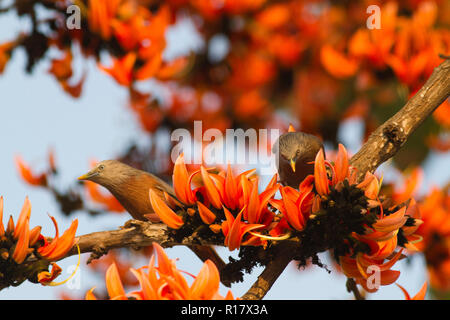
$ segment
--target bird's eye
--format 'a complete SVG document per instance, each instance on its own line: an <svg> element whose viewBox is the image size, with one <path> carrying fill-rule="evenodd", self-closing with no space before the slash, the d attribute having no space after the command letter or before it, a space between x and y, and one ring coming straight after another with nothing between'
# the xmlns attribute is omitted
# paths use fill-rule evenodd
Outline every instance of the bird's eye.
<svg viewBox="0 0 450 320"><path fill-rule="evenodd" d="M101 171L104 169L104 165L101 165L97 168Z"/></svg>

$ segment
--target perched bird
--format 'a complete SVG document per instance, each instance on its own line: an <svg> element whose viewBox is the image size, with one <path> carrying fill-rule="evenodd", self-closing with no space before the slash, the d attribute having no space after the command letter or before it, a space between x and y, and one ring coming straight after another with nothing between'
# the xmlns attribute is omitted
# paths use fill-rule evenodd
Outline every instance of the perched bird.
<svg viewBox="0 0 450 320"><path fill-rule="evenodd" d="M283 185L290 186L294 188L298 188L300 183L304 180L306 176L314 173L314 165L313 163L319 150L324 148L321 140L316 136L301 132L289 132L280 136L273 146L272 151L276 156L279 177Z"/></svg>
<svg viewBox="0 0 450 320"><path fill-rule="evenodd" d="M152 208L149 197L149 190L152 189L164 200L164 192L174 196L174 191L172 187L159 178L147 172L134 168L116 160L105 160L100 162L91 170L87 173L79 177L78 180L88 180L103 186L111 192L114 196L130 214L134 219L143 220L160 221L157 215ZM211 260L215 263L219 271L223 269L225 264L215 250L209 246L194 245L189 247L202 261ZM225 285L229 286L231 284L226 281Z"/></svg>

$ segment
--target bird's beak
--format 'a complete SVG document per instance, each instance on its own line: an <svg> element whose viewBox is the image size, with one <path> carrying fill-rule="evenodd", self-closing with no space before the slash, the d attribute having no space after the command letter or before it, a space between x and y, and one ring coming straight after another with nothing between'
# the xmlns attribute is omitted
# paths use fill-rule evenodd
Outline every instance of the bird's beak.
<svg viewBox="0 0 450 320"><path fill-rule="evenodd" d="M97 175L98 173L90 171L90 172L87 173L77 178L79 180L88 180L93 177Z"/></svg>
<svg viewBox="0 0 450 320"><path fill-rule="evenodd" d="M296 165L296 162L292 159L291 158L290 163L291 167L294 173L296 171L296 167L295 169Z"/></svg>

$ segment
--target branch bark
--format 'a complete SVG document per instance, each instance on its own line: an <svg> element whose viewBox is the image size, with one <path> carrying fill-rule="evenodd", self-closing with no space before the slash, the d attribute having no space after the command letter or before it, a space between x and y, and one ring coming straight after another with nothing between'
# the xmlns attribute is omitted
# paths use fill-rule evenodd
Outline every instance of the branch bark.
<svg viewBox="0 0 450 320"><path fill-rule="evenodd" d="M408 138L432 112L448 98L450 94L450 60L446 60L441 65L434 69L433 73L423 86L406 104L402 109L375 130L370 136L368 140L356 154L351 159L350 164L357 168L359 173L358 179L362 179L367 171L373 172L383 163L395 155L404 144Z"/></svg>
<svg viewBox="0 0 450 320"><path fill-rule="evenodd" d="M356 154L351 158L351 165L357 168L359 173L359 178L363 177L367 171L374 172L378 166L395 155L418 126L441 104L450 96L450 60L446 60L438 67L434 71L423 87L408 101L404 107L372 133L368 140ZM164 247L170 247L178 245L223 245L223 243L204 242L200 243L194 239L187 238L180 242L174 242L168 236L166 225L162 224L130 220L121 230L98 232L80 236L78 244L82 253L91 252L91 259L95 259L104 254L110 249L126 247L138 248L151 245L152 242L157 242ZM242 296L243 299L262 299L278 278L292 259L292 242L286 242L277 255L267 266L247 293ZM67 256L76 254L78 250L74 246Z"/></svg>

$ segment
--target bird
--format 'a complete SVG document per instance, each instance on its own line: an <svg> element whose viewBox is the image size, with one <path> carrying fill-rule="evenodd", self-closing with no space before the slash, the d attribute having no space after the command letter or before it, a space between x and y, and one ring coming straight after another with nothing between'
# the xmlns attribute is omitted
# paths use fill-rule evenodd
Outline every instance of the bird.
<svg viewBox="0 0 450 320"><path fill-rule="evenodd" d="M314 161L316 156L320 149L324 149L321 139L313 135L297 131L299 132L289 132L281 135L272 147L272 153L276 155L277 166L280 182L285 186L289 186L297 189L302 181L309 175L314 173Z"/></svg>
<svg viewBox="0 0 450 320"><path fill-rule="evenodd" d="M117 160L103 160L87 173L77 179L82 181L87 180L98 184L109 190L134 219L144 221L149 220L155 222L160 221L150 202L149 195L149 190L151 189L164 200L164 192L175 198L175 194L173 188L163 180L148 172L137 169ZM204 262L209 259L215 263L220 272L227 265L211 246L197 245L193 245L188 247ZM221 282L226 286L230 286L229 282L225 280Z"/></svg>

